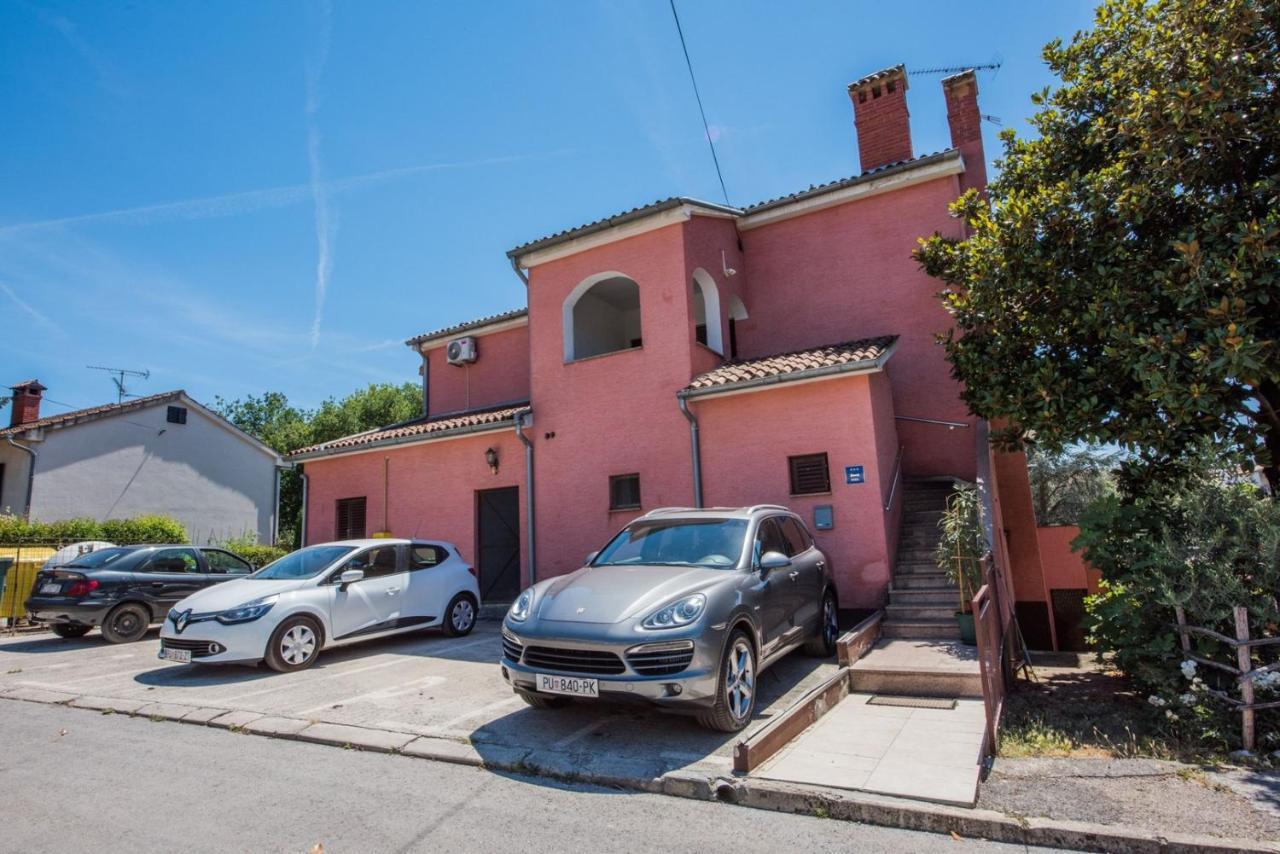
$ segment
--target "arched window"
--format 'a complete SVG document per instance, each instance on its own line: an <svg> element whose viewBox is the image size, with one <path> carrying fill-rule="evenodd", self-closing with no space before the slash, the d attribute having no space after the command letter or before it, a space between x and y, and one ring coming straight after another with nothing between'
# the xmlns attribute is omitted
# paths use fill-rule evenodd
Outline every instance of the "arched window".
<svg viewBox="0 0 1280 854"><path fill-rule="evenodd" d="M641 330L639 286L634 280L620 273L610 272L595 275L581 282L566 299L564 306L565 361L570 361L641 346L642 342Z"/></svg>
<svg viewBox="0 0 1280 854"><path fill-rule="evenodd" d="M699 268L693 272L692 281L693 309L696 340L719 354L724 355L719 292L714 280L705 270Z"/></svg>

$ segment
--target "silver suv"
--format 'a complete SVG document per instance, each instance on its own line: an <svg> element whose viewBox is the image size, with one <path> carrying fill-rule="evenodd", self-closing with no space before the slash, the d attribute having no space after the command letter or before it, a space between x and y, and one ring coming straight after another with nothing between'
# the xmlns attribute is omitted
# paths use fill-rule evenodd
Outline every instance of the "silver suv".
<svg viewBox="0 0 1280 854"><path fill-rule="evenodd" d="M759 673L802 644L810 655L832 656L837 638L837 600L828 563L798 516L781 506L760 505L746 508L657 509L633 521L576 572L539 582L521 593L504 619L502 673L512 688L532 706L549 709L571 698L642 698L663 706L695 712L703 725L722 731L739 731L750 721L755 705Z"/></svg>

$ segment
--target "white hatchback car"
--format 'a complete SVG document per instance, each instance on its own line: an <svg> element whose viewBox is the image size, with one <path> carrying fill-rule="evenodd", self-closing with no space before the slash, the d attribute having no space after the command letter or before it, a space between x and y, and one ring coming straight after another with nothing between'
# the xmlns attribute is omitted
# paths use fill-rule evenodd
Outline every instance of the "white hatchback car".
<svg viewBox="0 0 1280 854"><path fill-rule="evenodd" d="M239 663L264 661L273 669L283 672L301 670L313 664L321 649L360 640L438 626L451 636L467 635L475 625L481 601L475 572L452 544L436 541L374 539L343 541L309 546L291 553L245 577L204 589L182 600L170 610L162 626L159 659L187 663Z"/></svg>

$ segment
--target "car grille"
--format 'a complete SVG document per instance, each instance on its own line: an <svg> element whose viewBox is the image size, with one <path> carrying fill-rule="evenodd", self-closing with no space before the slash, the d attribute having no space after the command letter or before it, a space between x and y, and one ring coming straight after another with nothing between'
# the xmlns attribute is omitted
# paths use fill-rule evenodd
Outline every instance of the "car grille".
<svg viewBox="0 0 1280 854"><path fill-rule="evenodd" d="M622 661L615 653L602 651L534 646L525 649L525 664L533 667L566 672L605 675L622 674L625 669Z"/></svg>
<svg viewBox="0 0 1280 854"><path fill-rule="evenodd" d="M225 650L223 646L215 642L205 640L161 638L161 649L186 650L191 652L193 658L215 655Z"/></svg>
<svg viewBox="0 0 1280 854"><path fill-rule="evenodd" d="M686 669L692 661L694 653L694 644L690 641L659 644L652 644L635 648L627 652L626 659L631 668L641 675L652 676L660 676L676 674Z"/></svg>
<svg viewBox="0 0 1280 854"><path fill-rule="evenodd" d="M503 634L502 640L503 654L504 658L519 664L523 650L523 646L513 639Z"/></svg>

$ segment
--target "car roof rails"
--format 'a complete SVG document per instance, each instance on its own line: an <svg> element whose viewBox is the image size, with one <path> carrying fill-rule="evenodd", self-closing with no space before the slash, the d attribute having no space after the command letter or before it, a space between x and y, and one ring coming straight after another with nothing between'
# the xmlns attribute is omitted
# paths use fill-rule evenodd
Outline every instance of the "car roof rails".
<svg viewBox="0 0 1280 854"><path fill-rule="evenodd" d="M789 513L792 512L788 507L776 504L757 504L746 508L746 511L752 513L764 510L775 510Z"/></svg>

